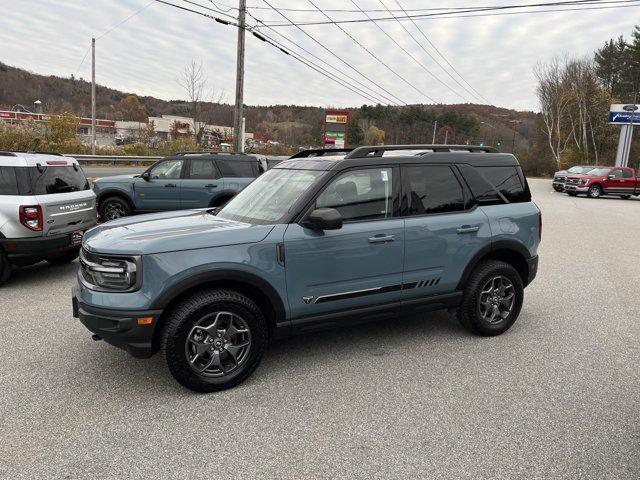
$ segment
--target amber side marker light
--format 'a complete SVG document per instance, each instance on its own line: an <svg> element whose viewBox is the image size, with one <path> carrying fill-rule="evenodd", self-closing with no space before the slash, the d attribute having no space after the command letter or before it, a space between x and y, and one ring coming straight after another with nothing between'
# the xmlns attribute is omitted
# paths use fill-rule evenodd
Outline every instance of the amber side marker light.
<svg viewBox="0 0 640 480"><path fill-rule="evenodd" d="M153 320L153 317L138 317L137 320L137 324L140 325L148 325L152 324Z"/></svg>

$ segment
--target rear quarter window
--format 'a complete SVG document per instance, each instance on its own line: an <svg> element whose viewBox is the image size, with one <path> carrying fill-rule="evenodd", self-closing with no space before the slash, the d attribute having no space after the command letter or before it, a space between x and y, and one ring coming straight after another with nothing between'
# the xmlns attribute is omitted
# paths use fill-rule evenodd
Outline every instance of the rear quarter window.
<svg viewBox="0 0 640 480"><path fill-rule="evenodd" d="M458 165L468 185L479 204L487 205L504 203L503 197L510 203L527 202L531 201L531 195L523 173L519 166L489 166L473 167L469 165Z"/></svg>
<svg viewBox="0 0 640 480"><path fill-rule="evenodd" d="M19 195L18 185L16 180L15 167L4 166L0 166L0 195Z"/></svg>
<svg viewBox="0 0 640 480"><path fill-rule="evenodd" d="M245 161L241 161L230 159L226 160L216 159L216 162L220 170L223 177L255 178L259 175L257 162Z"/></svg>

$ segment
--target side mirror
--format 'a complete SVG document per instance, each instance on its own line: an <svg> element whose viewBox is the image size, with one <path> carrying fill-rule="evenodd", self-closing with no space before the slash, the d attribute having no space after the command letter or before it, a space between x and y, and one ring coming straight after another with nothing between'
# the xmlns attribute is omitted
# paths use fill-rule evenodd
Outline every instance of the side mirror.
<svg viewBox="0 0 640 480"><path fill-rule="evenodd" d="M610 179L612 179L616 178L616 176L612 174L608 175L609 180Z"/></svg>
<svg viewBox="0 0 640 480"><path fill-rule="evenodd" d="M304 226L316 230L336 230L342 228L343 222L343 218L338 210L331 208L320 208L312 211L306 219Z"/></svg>
<svg viewBox="0 0 640 480"><path fill-rule="evenodd" d="M145 172L139 176L139 177L148 182L150 181L150 176L149 172Z"/></svg>

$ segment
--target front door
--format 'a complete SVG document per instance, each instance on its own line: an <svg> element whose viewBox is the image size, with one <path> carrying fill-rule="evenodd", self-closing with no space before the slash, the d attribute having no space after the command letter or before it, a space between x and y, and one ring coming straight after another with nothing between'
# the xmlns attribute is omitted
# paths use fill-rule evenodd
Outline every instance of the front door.
<svg viewBox="0 0 640 480"><path fill-rule="evenodd" d="M452 167L445 165L422 165L402 167L403 189L402 207L405 218L405 253L403 286L403 299L409 299L454 291L464 269L473 255L490 237L487 216L478 208L472 208L468 199L470 195L463 187Z"/></svg>
<svg viewBox="0 0 640 480"><path fill-rule="evenodd" d="M217 169L215 162L211 159L202 159L190 158L188 162L184 179L182 180L181 195L182 208L186 209L193 208L204 208L209 207L216 196L222 194L224 189L223 181Z"/></svg>
<svg viewBox="0 0 640 480"><path fill-rule="evenodd" d="M316 231L294 223L288 226L284 237L286 261L285 265L289 303L293 319L396 301L400 300L404 249L404 223L395 210L397 192L397 170L388 166L347 171L339 175L321 192L312 208L335 208L341 213L344 223L339 230Z"/></svg>
<svg viewBox="0 0 640 480"><path fill-rule="evenodd" d="M136 210L146 211L177 210L181 208L180 190L182 181L181 176L184 160L182 159L171 159L162 161L153 166L149 172L149 181L142 178L137 178L134 185L136 201Z"/></svg>

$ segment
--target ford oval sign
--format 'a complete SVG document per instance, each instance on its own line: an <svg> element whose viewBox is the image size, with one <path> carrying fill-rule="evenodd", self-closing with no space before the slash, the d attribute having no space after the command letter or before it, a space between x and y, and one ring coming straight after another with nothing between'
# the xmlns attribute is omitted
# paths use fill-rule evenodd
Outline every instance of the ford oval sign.
<svg viewBox="0 0 640 480"><path fill-rule="evenodd" d="M624 111L630 112L638 110L638 106L636 105L624 105L623 108Z"/></svg>

